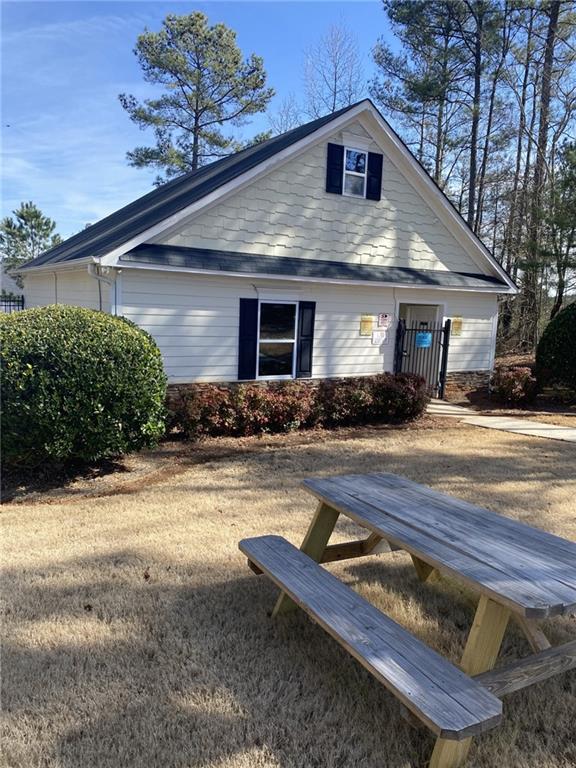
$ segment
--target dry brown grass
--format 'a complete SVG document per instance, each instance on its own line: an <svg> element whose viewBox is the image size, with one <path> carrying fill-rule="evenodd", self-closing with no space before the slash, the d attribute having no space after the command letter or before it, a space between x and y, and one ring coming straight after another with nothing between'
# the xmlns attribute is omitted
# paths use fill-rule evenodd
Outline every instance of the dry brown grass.
<svg viewBox="0 0 576 768"><path fill-rule="evenodd" d="M405 768L425 765L433 742L428 732L412 730L399 716L395 700L324 633L300 614L273 622L266 616L276 594L272 584L249 573L236 545L239 538L273 531L298 544L313 510L314 500L297 486L308 475L383 470L396 472L576 540L574 445L455 425L443 430L385 432L285 446L279 441L185 468L144 489L112 496L3 507L4 598L3 698L4 738L3 766L77 768L105 767L300 768ZM479 739L471 752L470 768L567 768L576 765L576 676L574 672L506 700L504 726ZM473 596L447 580L429 586L418 583L405 553L329 566L340 577L431 645L457 660L473 615ZM576 621L569 617L546 623L545 628L554 643L576 637ZM526 642L513 626L505 639L504 658L528 653ZM352 526L344 522L338 533L348 539Z"/></svg>
<svg viewBox="0 0 576 768"><path fill-rule="evenodd" d="M517 409L501 409L495 410L482 411L482 415L491 415L508 417L509 416L518 419L524 419L537 422L567 427L576 428L576 408L572 414L568 412L560 413L553 413L535 412Z"/></svg>

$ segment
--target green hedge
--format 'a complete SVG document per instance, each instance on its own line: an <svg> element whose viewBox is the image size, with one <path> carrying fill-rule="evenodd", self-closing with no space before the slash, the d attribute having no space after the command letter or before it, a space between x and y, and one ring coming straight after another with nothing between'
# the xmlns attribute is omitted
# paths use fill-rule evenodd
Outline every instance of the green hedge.
<svg viewBox="0 0 576 768"><path fill-rule="evenodd" d="M566 386L576 392L576 302L567 306L550 321L543 334L538 345L536 355L536 376L539 387L554 385Z"/></svg>
<svg viewBox="0 0 576 768"><path fill-rule="evenodd" d="M201 384L188 386L172 404L173 423L191 440L207 436L240 436L285 432L318 426L331 427L376 423L398 423L414 419L422 414L429 400L423 378L411 374L383 374L373 376L331 380L261 384L253 383L226 386Z"/></svg>
<svg viewBox="0 0 576 768"><path fill-rule="evenodd" d="M153 339L145 332L127 320L84 308L56 305L5 315L0 320L2 389L1 393L3 462L10 465L33 466L47 460L62 462L73 460L91 461L116 456L154 444L164 432L166 382L160 353Z"/></svg>

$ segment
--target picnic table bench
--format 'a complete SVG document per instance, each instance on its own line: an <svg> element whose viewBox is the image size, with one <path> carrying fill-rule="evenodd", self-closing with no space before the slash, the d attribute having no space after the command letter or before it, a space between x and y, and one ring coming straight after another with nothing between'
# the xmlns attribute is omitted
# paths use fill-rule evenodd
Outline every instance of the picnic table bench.
<svg viewBox="0 0 576 768"><path fill-rule="evenodd" d="M266 574L282 589L272 615L285 614L300 606L400 700L401 704L438 736L430 764L431 768L453 768L464 763L473 737L497 725L502 717L500 697L576 667L576 640L552 649L536 620L576 611L576 544L392 474L379 473L304 480L304 486L320 501L299 551L279 536L266 536L242 540L239 545L254 572ZM479 602L459 669L354 592L319 564L363 556L401 548L410 554L419 578L425 582L438 572L461 580L479 594ZM510 616L516 619L535 653L504 668L493 669ZM363 540L328 545L339 514L347 516L370 533Z"/></svg>

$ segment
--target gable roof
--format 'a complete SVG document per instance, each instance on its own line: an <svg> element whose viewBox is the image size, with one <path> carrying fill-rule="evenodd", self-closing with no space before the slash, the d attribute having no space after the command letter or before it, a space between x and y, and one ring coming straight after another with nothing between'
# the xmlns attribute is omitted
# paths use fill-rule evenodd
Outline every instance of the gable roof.
<svg viewBox="0 0 576 768"><path fill-rule="evenodd" d="M313 133L339 116L353 109L358 104L353 104L327 116L312 121L280 135L204 166L197 170L189 172L157 188L90 226L20 267L22 269L72 261L82 258L103 256L124 243L212 192L278 153Z"/></svg>
<svg viewBox="0 0 576 768"><path fill-rule="evenodd" d="M437 205L437 212L453 230L456 239L463 238L482 263L488 263L501 279L505 293L516 293L518 289L513 280L469 226L456 208L368 98L268 140L181 176L152 191L21 266L18 271L67 264L83 259L117 258L187 215L193 210L213 199L213 193L224 195L230 182L241 184L272 158L282 163L286 153L298 151L300 142L312 141L315 133L320 132L318 138L327 133L333 122L345 123L362 113L369 113L386 135L395 153L395 159L402 162L413 178Z"/></svg>

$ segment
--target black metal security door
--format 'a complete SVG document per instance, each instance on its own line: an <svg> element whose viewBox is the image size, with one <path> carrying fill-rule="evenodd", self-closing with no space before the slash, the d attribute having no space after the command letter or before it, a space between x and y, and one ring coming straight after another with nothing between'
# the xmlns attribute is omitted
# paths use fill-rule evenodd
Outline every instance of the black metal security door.
<svg viewBox="0 0 576 768"><path fill-rule="evenodd" d="M407 326L404 320L400 320L397 327L395 349L395 373L408 372L418 374L426 380L430 394L439 398L444 398L451 321L447 319L444 325L437 323L420 323Z"/></svg>

